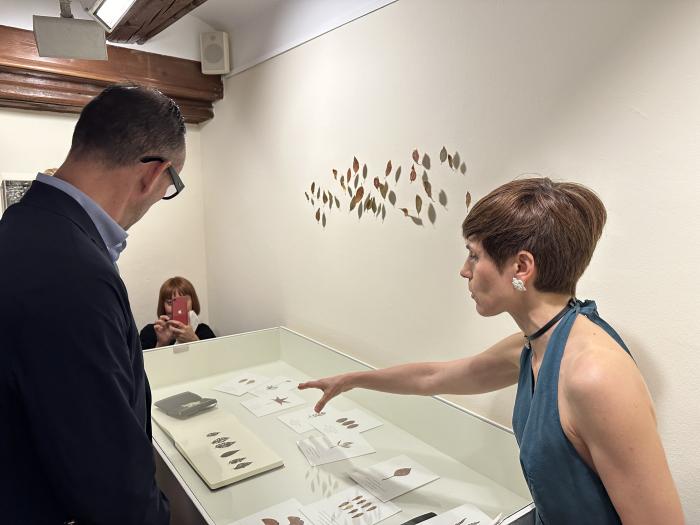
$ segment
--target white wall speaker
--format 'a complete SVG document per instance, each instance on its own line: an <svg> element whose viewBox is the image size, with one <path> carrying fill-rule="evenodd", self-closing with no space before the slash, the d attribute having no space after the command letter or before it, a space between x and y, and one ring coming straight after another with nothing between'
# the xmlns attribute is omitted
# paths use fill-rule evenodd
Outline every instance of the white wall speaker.
<svg viewBox="0 0 700 525"><path fill-rule="evenodd" d="M229 35L225 32L205 32L200 34L201 68L203 74L225 74L229 73L231 69L231 65L229 43Z"/></svg>

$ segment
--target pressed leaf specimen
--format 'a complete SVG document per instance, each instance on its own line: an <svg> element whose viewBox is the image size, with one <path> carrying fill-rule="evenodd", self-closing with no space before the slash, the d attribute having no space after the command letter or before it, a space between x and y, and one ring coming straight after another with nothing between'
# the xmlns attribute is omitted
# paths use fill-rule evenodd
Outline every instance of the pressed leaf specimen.
<svg viewBox="0 0 700 525"><path fill-rule="evenodd" d="M220 437L213 440L212 443L213 444L221 443L226 441L230 438L226 437Z"/></svg>
<svg viewBox="0 0 700 525"><path fill-rule="evenodd" d="M225 457L229 457L236 454L236 453L240 451L241 450L235 450L233 451L228 451L223 453L220 457L225 458Z"/></svg>
<svg viewBox="0 0 700 525"><path fill-rule="evenodd" d="M304 525L304 522L300 517L296 516L288 516L287 518L289 522L289 525Z"/></svg>
<svg viewBox="0 0 700 525"><path fill-rule="evenodd" d="M272 518L263 518L262 521L264 525L279 525L279 522L276 520Z"/></svg>
<svg viewBox="0 0 700 525"><path fill-rule="evenodd" d="M220 443L215 445L216 448L227 448L233 445L235 443L233 442L227 442L223 443Z"/></svg>
<svg viewBox="0 0 700 525"><path fill-rule="evenodd" d="M219 434L219 432L211 432L206 435L206 437L213 437Z"/></svg>
<svg viewBox="0 0 700 525"><path fill-rule="evenodd" d="M402 477L406 476L410 474L412 469L408 467L404 468L401 468L394 471L393 475L390 476L382 479L382 481L390 479L394 477Z"/></svg>
<svg viewBox="0 0 700 525"><path fill-rule="evenodd" d="M271 400L277 403L281 406L286 403L288 404L291 403L287 400L288 398L287 397L281 398L278 396Z"/></svg>
<svg viewBox="0 0 700 525"><path fill-rule="evenodd" d="M240 463L235 466L234 469L241 469L247 467L253 463L251 462L243 462L245 463Z"/></svg>

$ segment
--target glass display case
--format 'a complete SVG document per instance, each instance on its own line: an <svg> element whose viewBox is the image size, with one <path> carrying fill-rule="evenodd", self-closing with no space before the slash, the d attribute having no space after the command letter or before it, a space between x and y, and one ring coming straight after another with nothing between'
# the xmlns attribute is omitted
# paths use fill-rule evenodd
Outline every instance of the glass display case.
<svg viewBox="0 0 700 525"><path fill-rule="evenodd" d="M316 502L355 484L348 474L353 469L368 467L397 456L406 455L436 474L440 478L391 500L402 510L381 523L397 525L430 511L439 514L466 503L474 504L490 516L504 515L506 523L531 523L533 514L530 496L519 465L517 444L511 431L438 397L402 396L358 389L347 392L331 401L329 406L341 412L358 408L384 424L361 434L376 452L313 467L301 451L296 442L320 432L316 430L300 434L282 422L277 416L302 409L298 406L258 418L240 403L252 398L251 394L236 396L213 389L242 372L271 378L285 376L300 382L345 372L372 369L368 365L329 347L288 329L280 327L186 344L153 349L143 353L154 402L186 390L217 401L217 410L233 415L284 462L283 466L212 491L178 450L172 438L153 421L153 444L159 458L159 482L172 501L174 517L183 503L176 500L186 498L201 516L202 523L226 525L293 497L304 505ZM303 398L308 409L320 398L319 390L293 391Z"/></svg>

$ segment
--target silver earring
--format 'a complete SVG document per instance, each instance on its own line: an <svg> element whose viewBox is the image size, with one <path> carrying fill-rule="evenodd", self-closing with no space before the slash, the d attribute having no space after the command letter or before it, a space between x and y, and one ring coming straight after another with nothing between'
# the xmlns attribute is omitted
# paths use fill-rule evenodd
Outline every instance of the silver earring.
<svg viewBox="0 0 700 525"><path fill-rule="evenodd" d="M513 277L512 280L512 285L514 289L520 292L522 292L526 291L525 283L520 279Z"/></svg>

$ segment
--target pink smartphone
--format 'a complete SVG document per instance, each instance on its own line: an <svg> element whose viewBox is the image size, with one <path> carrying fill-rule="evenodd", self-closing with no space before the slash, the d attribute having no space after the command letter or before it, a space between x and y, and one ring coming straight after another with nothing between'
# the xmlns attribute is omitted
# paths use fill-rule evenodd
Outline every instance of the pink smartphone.
<svg viewBox="0 0 700 525"><path fill-rule="evenodd" d="M180 322L186 325L189 325L189 318L187 308L187 296L178 296L172 299L172 319Z"/></svg>

